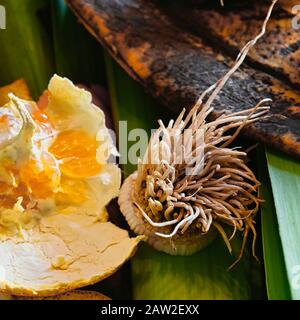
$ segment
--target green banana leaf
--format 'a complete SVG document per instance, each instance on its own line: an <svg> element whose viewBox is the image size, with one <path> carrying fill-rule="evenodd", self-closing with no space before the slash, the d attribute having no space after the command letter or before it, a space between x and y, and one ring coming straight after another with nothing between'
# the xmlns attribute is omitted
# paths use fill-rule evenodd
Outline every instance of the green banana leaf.
<svg viewBox="0 0 300 320"><path fill-rule="evenodd" d="M188 257L174 257L154 250L146 244L140 247L136 255L132 260L133 295L135 299L246 299L257 298L257 292L264 292L259 266L252 261L245 257L235 269L227 271L234 258L229 255L221 239L217 239L213 244L203 251ZM128 130L138 127L148 130L157 128L157 119L170 117L158 103L145 94L142 88L130 78L107 56L106 61L109 86L115 122L117 125L119 120L128 120ZM136 168L131 164L124 164L123 169L126 176ZM239 248L240 244L238 240L234 245L234 255ZM252 291L254 287L256 292Z"/></svg>
<svg viewBox="0 0 300 320"><path fill-rule="evenodd" d="M258 170L259 174L259 178L262 184L260 191L260 196L264 201L261 206L261 214L262 236L263 244L264 262L266 278L266 283L268 298L271 300L287 300L291 299L291 292L289 282L287 276L287 272L283 254L283 251L276 212L272 191L271 183L268 174L265 173L269 171L268 170L265 150L261 147L259 151L258 161L259 165Z"/></svg>
<svg viewBox="0 0 300 320"><path fill-rule="evenodd" d="M103 50L99 44L86 30L83 26L78 23L75 16L71 13L64 0L52 0L52 18L53 38L55 57L56 72L61 76L67 77L75 83L83 83L87 85L94 83L103 85L105 82L105 72Z"/></svg>
<svg viewBox="0 0 300 320"><path fill-rule="evenodd" d="M283 293L288 291L286 287L289 287L292 299L300 299L300 227L300 208L299 204L300 190L300 163L285 156L267 150L266 154L271 184L273 194L277 217L278 225L278 231L277 242L270 238L265 247L269 246L269 256L265 258L267 268L266 270L267 278L273 278L269 284L269 297L282 298ZM264 235L270 235L269 227L275 228L276 224L276 219L274 215L267 220L264 226ZM282 270L282 260L284 263L288 281L285 279L286 275ZM290 298L286 292L283 297ZM279 254L282 246L283 253ZM278 242L280 236L281 247ZM273 225L271 220L273 218Z"/></svg>
<svg viewBox="0 0 300 320"><path fill-rule="evenodd" d="M20 1L4 0L0 3L6 8L6 30L0 30L0 85L5 85L19 78L24 78L30 87L33 97L37 98L46 87L50 78L53 73L53 52L52 43L49 39L49 34L46 22L48 16L46 11L50 3L50 0L24 0Z"/></svg>

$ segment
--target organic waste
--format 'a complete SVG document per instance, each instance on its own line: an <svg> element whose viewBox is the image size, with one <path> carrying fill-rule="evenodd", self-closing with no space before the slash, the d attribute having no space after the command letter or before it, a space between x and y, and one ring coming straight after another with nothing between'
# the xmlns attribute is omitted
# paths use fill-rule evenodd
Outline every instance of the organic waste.
<svg viewBox="0 0 300 320"><path fill-rule="evenodd" d="M240 66L246 57L248 52L265 33L266 27L276 0L274 0L269 10L261 31L257 37L247 43L241 51L234 65L223 78L206 90L200 97L195 105L186 116L184 109L175 121L171 120L166 127L160 120L158 130L152 135L144 159L139 163L137 171L127 178L121 189L119 200L120 208L131 228L138 234L147 236L150 244L158 250L175 255L189 255L205 247L214 239L216 232L221 235L230 253L232 252L230 241L234 238L239 230L243 235L243 241L240 253L232 267L241 259L249 232L253 232L253 240L252 251L255 258L255 248L256 234L254 217L258 211L261 200L256 196L260 184L246 163L247 152L229 146L244 127L263 118L269 110L270 99L264 99L253 108L230 114L223 113L213 121L206 120L213 110L212 104L219 93L230 77ZM224 229L224 225L232 226L233 230L231 237L227 235Z"/></svg>
<svg viewBox="0 0 300 320"><path fill-rule="evenodd" d="M0 107L0 268L0 291L14 295L37 296L50 296L94 283L112 274L134 253L140 238L129 238L128 233L107 221L108 217L105 207L111 199L118 195L120 184L120 170L116 165L107 161L110 155L117 154L105 124L103 112L92 103L92 98L90 93L73 85L68 79L55 75L50 81L48 89L37 103L19 98L12 93L14 88L25 88L24 82L20 81L1 90L2 95L1 100L5 102ZM2 94L9 92L8 96Z"/></svg>
<svg viewBox="0 0 300 320"><path fill-rule="evenodd" d="M62 294L50 297L41 297L37 298L31 297L14 297L15 300L109 300L111 299L102 294L98 292L85 290L75 290L73 291L67 292Z"/></svg>

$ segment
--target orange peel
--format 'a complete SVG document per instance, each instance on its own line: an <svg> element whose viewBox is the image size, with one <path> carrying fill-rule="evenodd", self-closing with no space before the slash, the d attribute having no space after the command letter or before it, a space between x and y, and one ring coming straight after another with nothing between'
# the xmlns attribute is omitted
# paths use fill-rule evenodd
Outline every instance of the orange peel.
<svg viewBox="0 0 300 320"><path fill-rule="evenodd" d="M9 114L9 121L0 127L4 132L8 132L0 143L0 292L6 294L35 297L52 296L95 283L109 276L133 255L142 237L130 238L127 231L121 229L107 221L108 214L105 208L112 198L118 196L121 180L120 170L114 163L108 163L108 159L111 154L117 154L106 127L103 112L93 104L91 94L85 90L78 88L69 80L56 75L50 80L46 99L41 107L34 102L18 98L18 92L7 89L0 91L0 99L5 102L0 107L0 114Z"/></svg>

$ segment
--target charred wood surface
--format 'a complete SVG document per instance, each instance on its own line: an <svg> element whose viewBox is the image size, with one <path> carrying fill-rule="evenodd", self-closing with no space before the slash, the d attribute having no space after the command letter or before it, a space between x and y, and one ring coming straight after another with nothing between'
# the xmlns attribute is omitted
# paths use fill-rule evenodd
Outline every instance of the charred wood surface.
<svg viewBox="0 0 300 320"><path fill-rule="evenodd" d="M194 15L190 15L194 7L182 1L174 5L175 1L171 2L142 0L68 0L69 5L82 22L129 74L143 85L150 94L157 97L176 113L183 107L191 107L201 92L220 78L234 62L227 51L223 51L224 47L237 50L242 43L250 39L260 28L264 15L257 15L255 19L249 19L253 27L239 31L230 19L238 22L244 11L237 13L223 14L221 10L209 12L217 17L210 20L208 14L201 27L196 24L198 15L205 15L203 9L196 9ZM279 39L269 33L264 40L267 46L274 46L274 50L267 59L263 59L264 46L262 41L256 51L249 57L262 66L266 66L265 72L253 67L244 66L231 78L214 104L215 110L213 117L224 111L228 112L237 111L256 105L260 99L268 97L273 99L269 118L246 128L243 133L249 138L258 141L300 159L300 92L288 83L285 78L296 85L300 81L296 67L298 55L292 60L288 57L299 49L290 50L281 60L291 69L280 69L276 63L280 49L284 50L283 42L286 35L281 25L276 32L280 35ZM215 26L231 24L232 34L228 31L226 37L219 32L222 28L211 25L215 19ZM221 45L217 46L217 42L208 39L213 36L220 41ZM284 79L274 76L271 70ZM256 11L250 11L254 16ZM209 29L211 36L207 37ZM184 17L184 9L187 13Z"/></svg>

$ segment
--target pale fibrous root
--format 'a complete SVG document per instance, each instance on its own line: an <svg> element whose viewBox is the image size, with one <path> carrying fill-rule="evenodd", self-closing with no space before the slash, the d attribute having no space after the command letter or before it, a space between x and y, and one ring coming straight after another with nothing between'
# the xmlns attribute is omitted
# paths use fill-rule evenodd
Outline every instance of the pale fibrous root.
<svg viewBox="0 0 300 320"><path fill-rule="evenodd" d="M230 252L232 251L230 243L238 231L243 233L243 241L240 253L234 265L241 259L249 232L253 232L253 241L252 250L255 258L255 246L256 234L254 217L258 211L261 200L256 196L260 183L245 162L247 154L237 148L230 148L231 144L244 127L264 118L269 110L270 99L264 99L254 107L230 114L224 113L213 121L208 122L207 118L213 111L212 103L230 77L239 67L246 57L248 52L265 33L266 27L276 0L274 0L270 8L259 35L247 43L241 51L234 65L223 78L204 92L188 114L184 109L176 120L171 120L166 127L160 120L158 130L152 135L145 155L138 165L137 176L135 186L135 194L141 195L134 203L146 222L158 230L155 236L163 238L171 238L177 235L184 237L186 233L200 233L204 235L214 228L219 232ZM227 235L224 229L224 225L232 226L233 230L231 237ZM170 232L159 232L160 227L165 231L167 227Z"/></svg>

